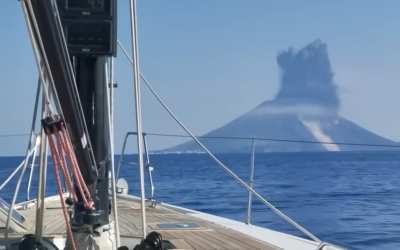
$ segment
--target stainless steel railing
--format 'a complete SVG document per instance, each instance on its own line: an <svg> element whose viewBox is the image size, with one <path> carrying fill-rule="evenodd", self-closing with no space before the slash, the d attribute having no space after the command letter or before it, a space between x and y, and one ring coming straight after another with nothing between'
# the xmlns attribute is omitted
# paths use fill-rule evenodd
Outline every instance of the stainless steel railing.
<svg viewBox="0 0 400 250"><path fill-rule="evenodd" d="M149 199L154 207L156 205L155 192L155 187L153 179L153 175L152 172L154 171L154 167L151 163L150 160L150 156L148 148L148 146L146 138L146 133L142 133L143 139L144 148L145 160L145 168L147 169L149 178L150 190L150 195ZM131 136L138 136L138 132L127 132L124 138L124 139L120 156L117 167L116 179L118 180L120 173L121 167L124 161L128 139Z"/></svg>
<svg viewBox="0 0 400 250"><path fill-rule="evenodd" d="M145 160L145 166L147 169L149 178L150 190L150 197L147 199L152 202L152 206L156 206L155 191L155 185L152 172L154 171L155 167L151 164L149 150L147 140L147 134L143 133L143 137ZM248 184L252 189L254 184L255 166L255 159L256 139L251 137L251 146L250 169L249 180ZM127 132L124 138L121 152L120 157L118 162L116 178L118 179L120 175L120 171L124 161L129 136L136 136L139 134L136 132ZM250 191L248 191L247 204L247 215L245 221L246 224L251 224L252 218L252 213L253 193Z"/></svg>
<svg viewBox="0 0 400 250"><path fill-rule="evenodd" d="M255 144L256 142L253 137L251 144L251 151L250 170L249 185L252 189L253 187L254 181L255 163ZM252 212L252 192L250 191L248 191L248 198L247 213L246 224L251 224Z"/></svg>

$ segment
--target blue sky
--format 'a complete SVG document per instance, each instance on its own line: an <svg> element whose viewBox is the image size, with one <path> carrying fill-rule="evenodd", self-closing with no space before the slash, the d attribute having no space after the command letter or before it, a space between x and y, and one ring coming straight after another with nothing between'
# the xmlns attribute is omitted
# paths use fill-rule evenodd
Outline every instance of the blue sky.
<svg viewBox="0 0 400 250"><path fill-rule="evenodd" d="M174 109L180 118L196 132L200 134L226 123L265 100L273 98L279 88L279 71L275 60L277 52L291 46L299 48L318 38L327 43L342 103L341 114L375 132L394 140L400 140L399 84L400 76L400 17L398 13L400 2L394 0L380 1L344 0L328 1L306 0L291 1L287 0L276 1L264 0L241 1L237 0L169 0L138 0L141 70ZM0 134L28 132L37 77L35 65L19 2L15 1L3 1L0 11L0 63L2 83L0 113L3 118L0 127ZM116 93L117 149L125 131L134 129L132 89L130 68L120 52L117 61L117 78L119 85ZM181 132L177 127L155 103L143 86L143 100L144 126L147 131L168 132ZM119 0L119 38L125 45L129 46L129 0ZM21 154L26 144L24 138L0 138L0 147L2 154ZM178 141L153 138L150 142L153 149L176 143Z"/></svg>

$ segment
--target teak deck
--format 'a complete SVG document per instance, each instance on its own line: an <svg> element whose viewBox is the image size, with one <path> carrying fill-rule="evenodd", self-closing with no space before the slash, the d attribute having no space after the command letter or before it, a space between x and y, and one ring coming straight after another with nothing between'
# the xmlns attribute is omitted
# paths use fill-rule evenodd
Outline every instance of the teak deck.
<svg viewBox="0 0 400 250"><path fill-rule="evenodd" d="M227 228L217 224L194 217L184 211L167 207L160 204L154 208L148 206L146 210L147 214L148 232L153 231L157 231L161 233L164 239L171 241L178 249L202 249L206 250L217 249L224 249L228 250L241 249L279 250L280 248ZM141 232L141 222L139 201L119 196L118 201L119 225L120 233L122 242L134 238L140 238ZM65 225L58 199L46 199L46 210L44 224L44 236L50 236L65 235ZM34 233L35 206L33 204L26 209L19 210L20 213L25 216L26 220L23 225L27 229L27 233ZM174 227L177 223L178 227Z"/></svg>

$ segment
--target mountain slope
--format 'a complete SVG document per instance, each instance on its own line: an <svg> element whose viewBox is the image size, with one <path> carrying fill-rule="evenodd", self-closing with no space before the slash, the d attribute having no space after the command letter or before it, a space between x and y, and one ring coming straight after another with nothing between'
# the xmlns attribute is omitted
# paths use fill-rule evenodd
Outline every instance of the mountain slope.
<svg viewBox="0 0 400 250"><path fill-rule="evenodd" d="M347 142L363 144L389 144L393 146L394 142L384 138L363 128L348 120L337 115L325 114L320 113L316 114L315 109L311 110L307 113L305 111L308 107L298 108L294 110L284 106L279 106L272 102L266 102L249 112L241 116L225 125L206 134L205 137L248 137L284 140L313 141L320 142ZM382 149L377 147L349 146L345 145L325 144L273 141L264 140L266 141L257 141L256 146L257 152L288 152L311 151L331 151L354 150L371 150ZM200 139L214 152L222 153L245 152L249 152L251 145L250 141L242 140L212 139ZM168 152L197 152L202 150L193 142L188 142L166 150Z"/></svg>
<svg viewBox="0 0 400 250"><path fill-rule="evenodd" d="M269 140L258 141L256 147L257 152L339 151L344 150L370 150L383 149L376 147L367 147L333 144L339 142L349 142L359 144L395 144L394 142L384 138L344 118L339 115L340 98L337 93L338 87L334 81L326 44L319 40L317 40L298 51L291 48L278 54L277 61L281 71L281 88L273 101L266 101L247 113L221 127L204 135L210 137L245 137L266 138L282 140L312 141L319 142L328 142L328 144L290 142ZM249 152L251 143L245 140L201 139L213 152ZM192 142L188 142L165 150L169 152L192 152L200 151L199 147Z"/></svg>

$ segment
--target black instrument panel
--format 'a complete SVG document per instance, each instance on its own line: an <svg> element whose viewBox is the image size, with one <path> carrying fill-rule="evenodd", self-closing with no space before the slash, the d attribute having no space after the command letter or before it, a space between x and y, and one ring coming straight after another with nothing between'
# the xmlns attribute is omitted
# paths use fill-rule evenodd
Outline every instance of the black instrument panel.
<svg viewBox="0 0 400 250"><path fill-rule="evenodd" d="M117 18L116 11L117 5L117 0L57 0L58 8L61 16L61 20L64 28L64 32L70 54L74 56L116 56L117 33L116 31L117 25Z"/></svg>
<svg viewBox="0 0 400 250"><path fill-rule="evenodd" d="M60 13L64 16L99 16L108 18L112 18L115 14L116 2L115 0L58 0L59 9Z"/></svg>

